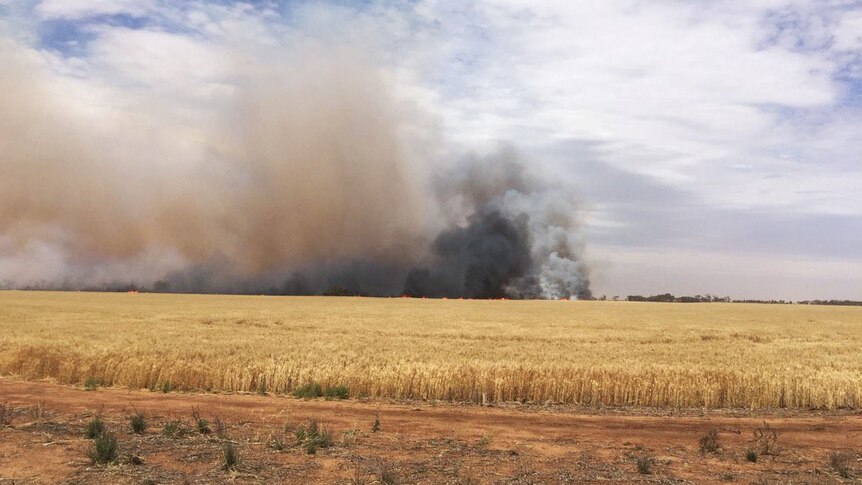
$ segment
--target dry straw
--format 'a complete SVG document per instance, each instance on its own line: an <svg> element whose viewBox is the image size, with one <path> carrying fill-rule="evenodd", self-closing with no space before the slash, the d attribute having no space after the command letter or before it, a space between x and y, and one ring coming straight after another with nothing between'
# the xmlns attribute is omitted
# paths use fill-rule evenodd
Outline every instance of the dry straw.
<svg viewBox="0 0 862 485"><path fill-rule="evenodd" d="M286 393L314 381L325 389L346 385L351 396L486 402L564 403L591 406L634 405L640 406L776 408L859 408L862 399L862 308L775 305L528 301L478 301L302 297L214 296L24 292L0 292L0 373L28 379L49 378L76 385L95 377L104 385L160 390L257 391L262 381L268 393Z"/></svg>

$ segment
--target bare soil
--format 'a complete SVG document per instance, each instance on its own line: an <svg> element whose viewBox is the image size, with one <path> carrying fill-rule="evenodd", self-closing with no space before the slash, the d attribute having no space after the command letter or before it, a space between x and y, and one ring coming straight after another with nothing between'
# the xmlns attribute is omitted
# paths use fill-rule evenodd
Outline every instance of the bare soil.
<svg viewBox="0 0 862 485"><path fill-rule="evenodd" d="M88 390L51 383L0 378L0 451L0 483L255 483L370 484L374 483L477 484L579 483L729 483L784 484L855 483L862 470L862 416L857 412L761 412L611 408L602 410L528 405L486 407L427 402L391 402L351 400L296 399L289 396L167 393L119 389ZM94 465L86 454L94 442L83 435L86 424L98 414L119 440L119 458L114 464ZM294 431L312 419L330 431L333 445L310 454L296 443ZM759 454L754 463L746 459L747 450L763 452L753 433L765 423L778 432L776 454ZM224 445L233 442L240 460L235 470L222 470ZM132 434L128 416L137 411L145 413L148 427L143 435ZM711 429L718 430L718 451L701 452L700 439ZM173 438L163 434L164 424L178 419L187 432ZM196 409L208 423L211 433L198 433L191 413ZM273 438L280 438L285 449L273 449ZM372 431L372 424L379 415L379 431ZM216 417L224 424L219 434ZM639 471L638 460L649 468Z"/></svg>

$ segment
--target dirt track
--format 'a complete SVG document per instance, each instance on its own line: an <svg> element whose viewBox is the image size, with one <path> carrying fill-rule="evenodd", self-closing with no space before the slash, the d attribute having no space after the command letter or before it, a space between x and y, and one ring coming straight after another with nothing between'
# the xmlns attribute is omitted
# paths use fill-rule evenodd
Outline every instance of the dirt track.
<svg viewBox="0 0 862 485"><path fill-rule="evenodd" d="M11 424L0 431L0 483L184 483L217 483L230 479L238 482L343 483L579 483L603 481L659 483L852 483L854 478L842 478L828 462L831 453L840 452L851 473L857 468L862 445L862 415L850 413L779 415L754 415L718 413L655 416L634 410L584 413L577 410L526 406L510 407L482 407L445 404L307 400L281 396L185 394L105 389L91 391L48 383L0 379L0 402L11 405ZM167 438L161 432L164 422L181 418L190 428L193 407L212 423L216 415L226 423L229 439L237 443L242 463L235 472L220 471L222 439L191 433L183 438ZM336 446L308 455L295 446L279 453L266 446L271 434L281 434L286 422L290 428L313 418L334 432ZM120 439L121 455L119 465L93 466L85 455L91 441L83 438L84 425L99 413ZM765 421L780 432L778 456L760 456L755 464L745 460L746 450L758 448L751 435ZM146 414L150 425L144 437L131 434L127 418L133 408ZM718 429L721 448L717 454L699 452L699 438L712 428ZM651 474L638 474L637 458L651 459ZM130 454L143 458L143 465L127 464ZM371 433L371 424L379 413L380 432ZM342 431L356 430L343 445Z"/></svg>

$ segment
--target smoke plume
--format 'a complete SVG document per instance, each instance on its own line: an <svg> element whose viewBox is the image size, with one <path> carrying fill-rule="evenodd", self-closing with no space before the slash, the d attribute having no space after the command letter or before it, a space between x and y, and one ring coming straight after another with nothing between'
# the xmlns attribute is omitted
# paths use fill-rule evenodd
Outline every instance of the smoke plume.
<svg viewBox="0 0 862 485"><path fill-rule="evenodd" d="M505 148L486 158L473 157L458 165L456 170L437 180L439 199L451 205L456 218L451 227L440 233L434 240L429 268L414 269L408 275L404 293L411 295L482 298L581 298L590 296L587 268L581 256L582 248L574 217L577 211L574 201L566 191L529 177L517 153L511 148ZM467 214L463 222L456 219L460 214Z"/></svg>
<svg viewBox="0 0 862 485"><path fill-rule="evenodd" d="M577 208L567 191L529 176L521 157L510 147L484 157L472 156L440 168L409 150L411 121L392 85L368 57L353 49L309 43L279 54L279 63L237 52L218 68L219 80L205 86L208 96L202 100L177 88L120 92L87 86L88 104L56 95L81 89L80 80L56 74L41 54L11 41L0 45L0 230L0 282L1 286L74 289L144 289L154 291L293 294L349 294L487 298L569 298L589 296L589 283L576 221ZM164 101L164 89L181 90L169 93L186 101L177 105Z"/></svg>

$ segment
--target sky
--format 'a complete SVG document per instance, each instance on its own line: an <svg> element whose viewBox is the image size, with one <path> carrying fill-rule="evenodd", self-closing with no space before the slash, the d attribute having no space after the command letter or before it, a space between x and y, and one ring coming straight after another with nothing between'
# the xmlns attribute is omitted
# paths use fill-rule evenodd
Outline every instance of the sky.
<svg viewBox="0 0 862 485"><path fill-rule="evenodd" d="M471 2L437 0L402 2L169 2L158 0L0 0L0 47L37 66L64 110L102 121L135 119L138 135L111 140L126 152L141 154L157 144L157 161L141 155L128 163L170 164L201 148L195 142L211 108L231 92L236 72L226 66L241 64L250 51L274 60L296 43L324 42L363 49L397 98L404 145L428 169L464 153L489 153L502 145L515 146L533 170L564 184L577 194L593 293L608 296L661 293L729 295L738 298L862 298L862 2L844 0L682 1L676 0L587 2L495 0ZM287 60L285 69L304 69L301 59Z"/></svg>

